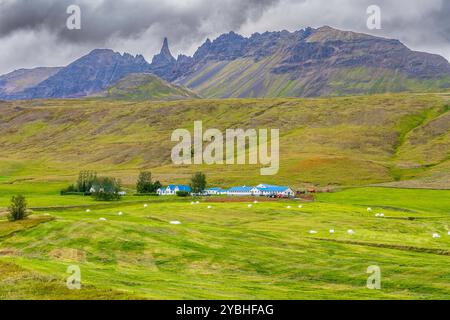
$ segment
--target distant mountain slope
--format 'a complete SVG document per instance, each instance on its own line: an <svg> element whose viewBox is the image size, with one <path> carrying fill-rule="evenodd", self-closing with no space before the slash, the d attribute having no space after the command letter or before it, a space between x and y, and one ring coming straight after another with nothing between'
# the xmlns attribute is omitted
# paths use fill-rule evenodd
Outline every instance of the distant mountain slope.
<svg viewBox="0 0 450 320"><path fill-rule="evenodd" d="M141 100L176 100L197 98L200 97L187 88L171 84L163 80L152 74L144 73L138 74L130 74L126 76L114 85L107 89L104 96L110 99Z"/></svg>
<svg viewBox="0 0 450 320"><path fill-rule="evenodd" d="M325 185L354 185L378 183L400 183L404 186L427 186L437 188L450 188L450 96L407 93L364 96L304 99L244 99L210 100L203 99L162 102L113 100L50 100L28 101L0 104L0 148L2 152L0 159L0 177L11 177L11 181L33 177L66 177L84 169L108 172L123 179L125 183L134 184L138 170L150 169L164 183L187 182L194 171L206 172L208 183L222 185L257 185L263 181L272 184L284 184L296 187L306 183ZM258 165L207 165L177 166L172 163L171 150L178 142L170 142L174 129L187 128L193 135L193 122L202 119L204 130L215 128L224 133L227 128L255 129L276 128L280 129L280 172L275 176L261 177Z"/></svg>
<svg viewBox="0 0 450 320"><path fill-rule="evenodd" d="M309 28L291 33L287 31L277 32L255 33L249 39L232 32L222 35L213 41L207 40L197 51L192 58L180 56L175 63L169 63L165 69L157 68L152 64L151 71L167 80L185 85L207 97L250 97L311 96L378 93L385 92L442 90L450 87L450 65L447 60L437 55L412 51L397 40L386 39L353 32L336 30L330 27L324 27L317 29Z"/></svg>
<svg viewBox="0 0 450 320"><path fill-rule="evenodd" d="M100 92L104 90L125 76L131 73L147 72L149 65L141 55L135 56L127 54L120 54L111 50L103 49L97 49L67 66L53 76L42 82L36 86L28 89L23 92L22 98L26 99L43 98L64 98L81 97Z"/></svg>
<svg viewBox="0 0 450 320"><path fill-rule="evenodd" d="M58 67L39 67L41 68L27 69L23 69L17 70L2 76L0 76L0 98L10 95L11 96L20 92L24 90L35 86L52 76L62 69Z"/></svg>

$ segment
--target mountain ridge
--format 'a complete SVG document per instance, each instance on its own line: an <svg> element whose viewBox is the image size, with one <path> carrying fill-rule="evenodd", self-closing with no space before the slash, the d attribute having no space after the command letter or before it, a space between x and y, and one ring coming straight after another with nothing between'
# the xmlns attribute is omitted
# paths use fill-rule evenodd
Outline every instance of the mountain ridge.
<svg viewBox="0 0 450 320"><path fill-rule="evenodd" d="M151 73L169 82L186 87L207 98L289 97L330 96L341 95L409 91L417 92L440 91L450 88L450 63L444 58L438 55L411 50L399 41L351 31L344 31L325 26L317 29L307 28L292 32L286 30L253 34L247 38L232 31L221 35L212 41L208 39L200 46L192 56L180 55L175 59L170 51L168 39L164 38L160 53L154 56L151 63L147 62L142 55L119 54L109 49L96 49L65 67L41 82L12 96L4 95L3 99L66 98L76 98L100 93L116 83L129 74L136 73Z"/></svg>

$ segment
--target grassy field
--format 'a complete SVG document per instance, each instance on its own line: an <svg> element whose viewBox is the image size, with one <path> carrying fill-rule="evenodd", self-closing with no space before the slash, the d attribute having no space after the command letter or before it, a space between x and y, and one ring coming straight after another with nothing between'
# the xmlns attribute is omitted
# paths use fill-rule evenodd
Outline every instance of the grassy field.
<svg viewBox="0 0 450 320"><path fill-rule="evenodd" d="M450 94L392 94L352 97L305 99L256 99L194 100L163 102L112 101L103 99L0 102L0 299L450 299L450 293L450 134ZM172 130L179 128L192 129L195 120L203 120L204 128L276 128L280 129L280 172L275 176L261 177L258 166L174 166L170 158ZM187 183L192 173L199 170L205 172L210 186L256 185L260 183L288 185L297 190L306 186L329 187L335 192L318 194L316 201L311 203L288 200L254 203L252 207L242 202L209 202L199 198L200 204L191 205L191 199L131 196L140 170L151 170L154 178L167 183ZM73 183L80 170L92 170L121 179L129 195L117 202L96 202L91 197L59 195L60 190ZM25 195L33 215L21 222L8 222L5 215L11 195ZM70 264L81 268L82 290L68 290L64 284ZM367 267L379 265L382 275L382 290L366 289ZM374 216L383 212L384 218Z"/></svg>
<svg viewBox="0 0 450 320"><path fill-rule="evenodd" d="M35 207L33 215L26 221L13 223L0 220L0 299L296 299L450 299L450 236L446 235L450 228L450 191L393 189L385 188L354 188L335 193L319 194L315 203L301 203L296 201L258 202L249 207L247 203L216 203L201 199L200 204L192 205L190 199L182 200L175 198L124 198L121 202L107 203L95 203L89 198L60 197L50 187L46 194L31 196L39 190L35 186L29 188L30 202ZM83 282L81 290L68 290L65 286L68 265L79 265ZM370 290L366 288L367 266L379 265L382 275L382 290ZM385 213L385 218L376 218L375 213ZM442 238L432 239L432 233L439 233ZM60 205L73 204L72 208L54 207ZM356 231L352 236L346 232L350 229ZM169 224L176 219L181 225ZM366 211L368 206L372 206L373 212ZM329 234L329 229L336 229L334 234ZM309 230L315 230L318 234L310 234ZM11 191L2 189L3 194Z"/></svg>

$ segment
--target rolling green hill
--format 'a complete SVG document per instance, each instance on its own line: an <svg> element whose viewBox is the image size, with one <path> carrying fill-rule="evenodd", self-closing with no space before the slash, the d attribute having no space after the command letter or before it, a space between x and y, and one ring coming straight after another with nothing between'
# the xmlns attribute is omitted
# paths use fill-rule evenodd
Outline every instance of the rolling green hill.
<svg viewBox="0 0 450 320"><path fill-rule="evenodd" d="M200 98L198 95L186 88L171 84L151 74L142 73L140 74L131 74L123 78L119 82L107 89L104 95L110 99L115 99L119 100L123 99L128 100L174 100Z"/></svg>
<svg viewBox="0 0 450 320"><path fill-rule="evenodd" d="M0 182L7 183L25 179L72 180L79 170L88 169L115 174L127 184L133 184L140 169L150 169L163 183L187 181L192 172L199 170L207 172L209 182L225 186L234 185L248 185L262 183L286 184L296 187L313 184L322 186L331 185L340 186L378 184L387 184L418 187L450 188L450 125L449 94L386 94L370 96L306 99L287 99L195 100L158 102L115 101L102 99L70 100L54 100L2 103L0 115ZM178 128L192 129L195 120L203 120L204 129L217 128L224 132L228 128L280 128L280 170L276 176L261 177L258 166L219 165L173 166L170 154L176 143L170 141L172 131Z"/></svg>

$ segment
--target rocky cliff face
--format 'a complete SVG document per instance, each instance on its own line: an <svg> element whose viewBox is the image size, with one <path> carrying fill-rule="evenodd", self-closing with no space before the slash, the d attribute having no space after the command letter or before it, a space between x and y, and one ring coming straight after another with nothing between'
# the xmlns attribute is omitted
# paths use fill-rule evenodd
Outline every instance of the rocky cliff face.
<svg viewBox="0 0 450 320"><path fill-rule="evenodd" d="M135 56L127 54L122 55L111 50L103 49L96 49L87 55L77 60L61 70L56 74L32 88L25 90L22 95L24 99L42 98L83 97L94 93L101 92L128 74L145 72L149 70L149 65L141 55Z"/></svg>
<svg viewBox="0 0 450 320"><path fill-rule="evenodd" d="M422 90L428 88L441 89L450 87L450 65L447 60L437 55L412 51L399 41L352 32L336 30L330 27L324 27L317 29L308 28L291 33L287 31L256 33L247 39L233 32L222 35L213 41L207 40L197 51L192 58L180 56L175 63L172 61L165 72L159 71L159 75L165 79L185 85L208 97L310 96L412 90Z"/></svg>

